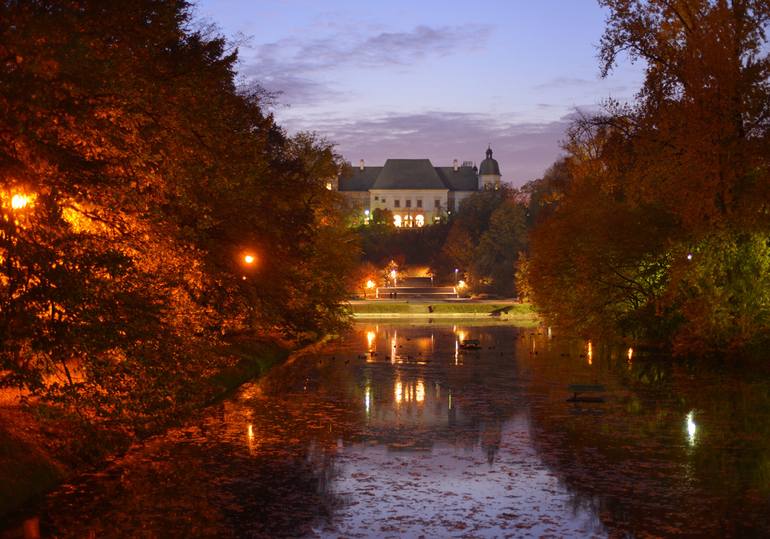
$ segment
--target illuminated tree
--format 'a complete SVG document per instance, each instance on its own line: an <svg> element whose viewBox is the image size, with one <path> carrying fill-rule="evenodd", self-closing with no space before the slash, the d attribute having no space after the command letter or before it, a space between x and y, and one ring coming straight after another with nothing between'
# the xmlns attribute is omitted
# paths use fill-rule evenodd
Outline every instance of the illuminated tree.
<svg viewBox="0 0 770 539"><path fill-rule="evenodd" d="M631 333L674 344L678 351L700 353L742 348L767 338L770 307L764 287L768 279L767 263L769 181L768 122L770 115L770 62L767 51L766 29L770 18L770 5L761 0L600 0L610 13L600 51L605 75L623 52L646 64L645 82L632 106L609 102L603 114L575 122L569 134L567 167L571 178L555 209L536 225L529 272L538 304L549 319L589 332ZM757 287L746 286L753 279Z"/></svg>
<svg viewBox="0 0 770 539"><path fill-rule="evenodd" d="M35 0L0 3L0 189L3 217L0 229L0 384L20 387L100 417L131 418L138 425L157 421L207 397L204 380L236 359L219 353L224 335L237 331L256 335L274 332L305 339L338 326L344 314L338 302L345 294L344 275L357 253L343 221L341 199L324 188L326 179L337 173L339 161L329 144L304 133L290 139L261 108L265 92L235 86L236 50L209 29L194 26L187 1L136 0L117 3L88 0L81 2ZM246 250L256 256L252 264L243 265ZM30 196L24 207L20 194Z"/></svg>

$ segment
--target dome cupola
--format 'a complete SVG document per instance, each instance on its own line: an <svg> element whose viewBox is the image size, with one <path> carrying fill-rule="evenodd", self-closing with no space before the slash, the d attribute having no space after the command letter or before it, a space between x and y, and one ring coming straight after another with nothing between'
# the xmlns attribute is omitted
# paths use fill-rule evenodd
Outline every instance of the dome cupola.
<svg viewBox="0 0 770 539"><path fill-rule="evenodd" d="M492 157L493 153L491 147L486 150L486 158L481 162L479 171L480 175L500 175L500 171L498 162Z"/></svg>
<svg viewBox="0 0 770 539"><path fill-rule="evenodd" d="M500 185L501 175L498 162L493 157L493 152L490 145L486 152L486 158L481 163L479 169L479 189L498 189Z"/></svg>

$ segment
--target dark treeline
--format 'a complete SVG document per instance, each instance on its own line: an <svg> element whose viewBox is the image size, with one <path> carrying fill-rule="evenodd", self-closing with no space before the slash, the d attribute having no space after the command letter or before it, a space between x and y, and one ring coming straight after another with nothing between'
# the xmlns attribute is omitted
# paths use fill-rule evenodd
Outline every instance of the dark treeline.
<svg viewBox="0 0 770 539"><path fill-rule="evenodd" d="M770 18L770 4L765 0L601 0L610 13L600 49L603 73L611 72L619 54L626 52L646 65L644 84L632 106L607 103L602 114L577 121L569 132L566 158L558 162L543 179L529 186L536 221L527 273L537 306L551 323L576 329L586 335L628 335L672 344L677 352L701 354L725 350L743 350L767 342L770 329L770 175L770 64L766 31Z"/></svg>
<svg viewBox="0 0 770 539"><path fill-rule="evenodd" d="M185 1L7 0L0 3L0 323L0 385L19 388L38 402L53 402L90 420L117 420L138 426L152 423L205 396L201 381L234 361L219 347L230 335L274 335L309 340L339 325L345 286L339 275L350 272L357 250L347 245L355 239L346 227L338 195L325 189L325 179L336 175L340 161L328 144L306 133L289 138L265 111L265 94L258 88L241 88L235 83L236 50L209 28L198 28Z"/></svg>

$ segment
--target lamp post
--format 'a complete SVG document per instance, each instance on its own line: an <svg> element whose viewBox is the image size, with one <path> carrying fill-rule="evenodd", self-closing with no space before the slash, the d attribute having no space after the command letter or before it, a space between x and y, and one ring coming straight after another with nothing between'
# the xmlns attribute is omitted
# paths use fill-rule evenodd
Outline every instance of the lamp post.
<svg viewBox="0 0 770 539"><path fill-rule="evenodd" d="M370 279L366 282L364 294L364 299L367 299L367 294L366 290L370 290L374 288L375 284L373 280Z"/></svg>
<svg viewBox="0 0 770 539"><path fill-rule="evenodd" d="M257 263L257 259L256 255L248 251L241 254L240 261L242 265L246 271L250 271L254 269ZM242 280L247 280L247 276L242 274Z"/></svg>
<svg viewBox="0 0 770 539"><path fill-rule="evenodd" d="M455 283L458 284L458 268L456 268L454 269L455 279Z"/></svg>

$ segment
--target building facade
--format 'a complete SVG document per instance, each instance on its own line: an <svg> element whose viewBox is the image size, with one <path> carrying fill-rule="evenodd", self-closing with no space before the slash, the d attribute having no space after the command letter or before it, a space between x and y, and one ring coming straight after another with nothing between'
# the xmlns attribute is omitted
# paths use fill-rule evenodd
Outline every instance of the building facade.
<svg viewBox="0 0 770 539"><path fill-rule="evenodd" d="M366 166L363 160L356 166L352 167L352 173L344 174L337 179L336 185L330 184L329 188L335 188L345 195L351 205L366 221L375 209L390 210L393 214L394 225L398 227L419 227L440 222L457 209L463 199L480 190L499 188L501 180L500 168L490 147L479 168L467 161L460 165L456 159L450 167L436 167L427 159L388 159L384 166Z"/></svg>

